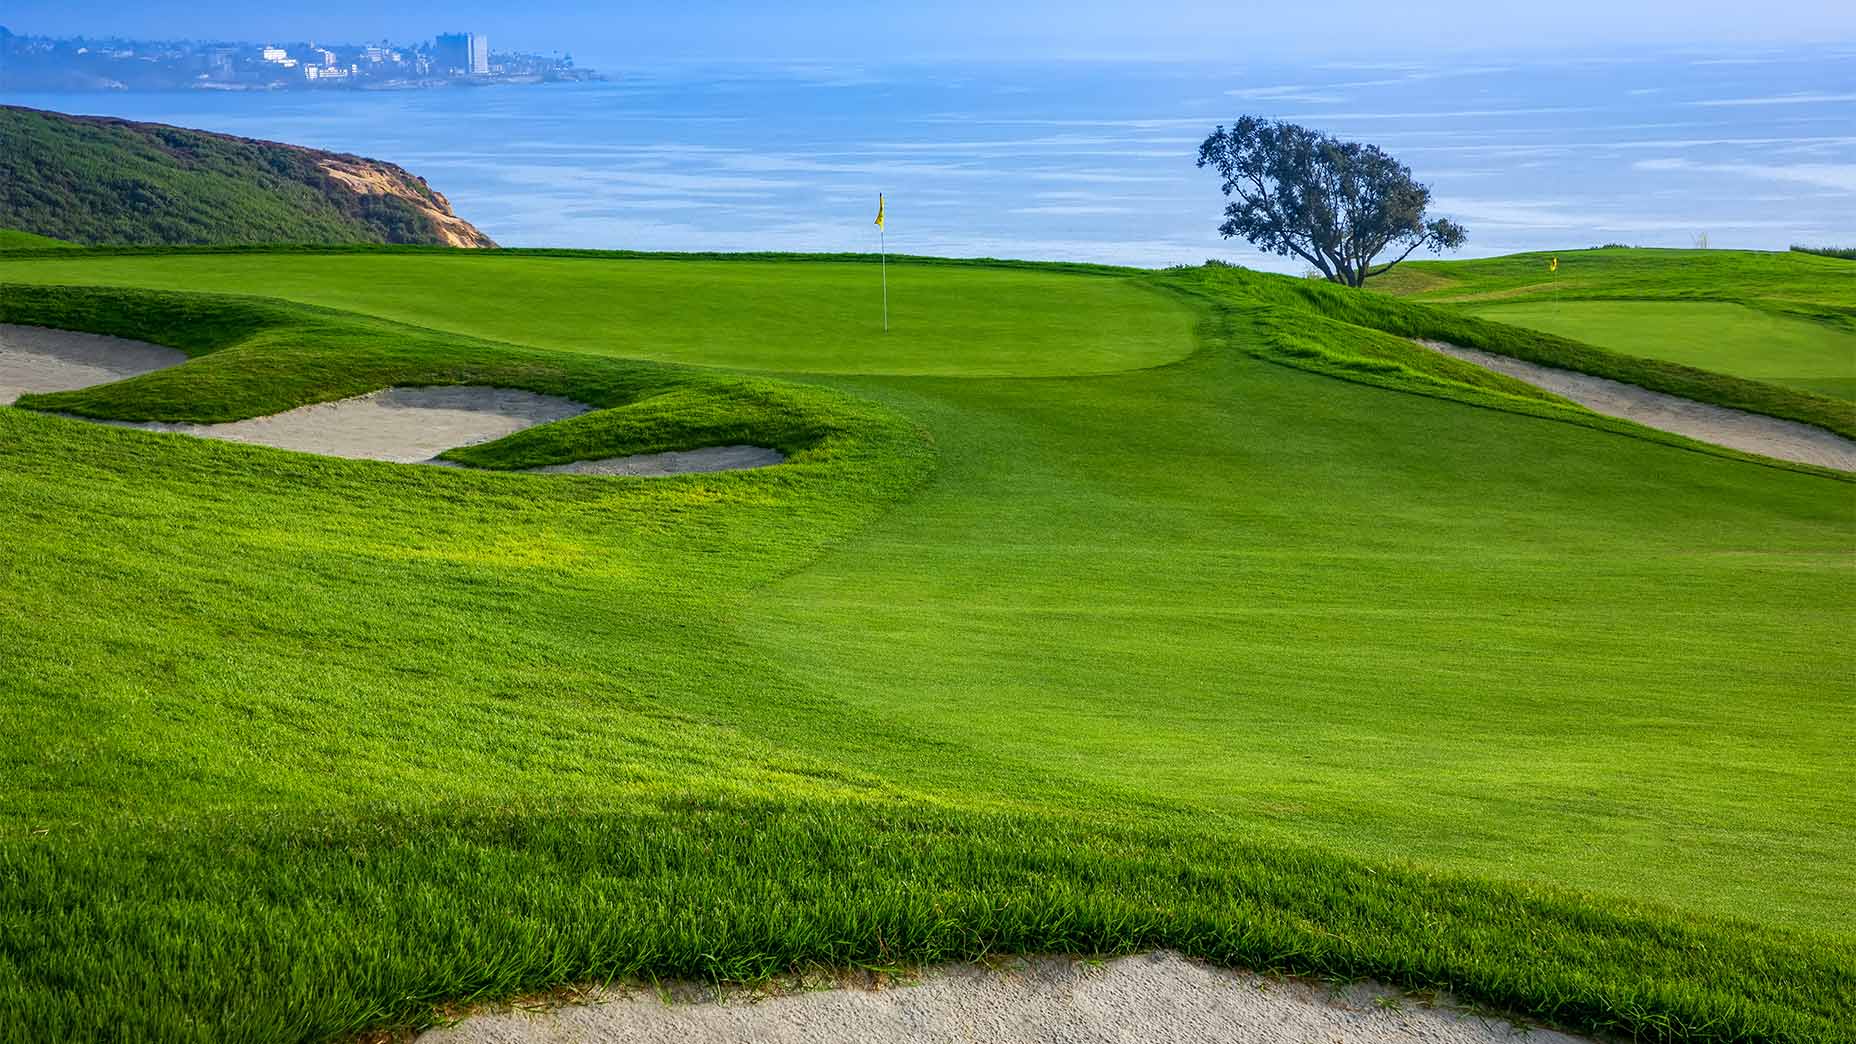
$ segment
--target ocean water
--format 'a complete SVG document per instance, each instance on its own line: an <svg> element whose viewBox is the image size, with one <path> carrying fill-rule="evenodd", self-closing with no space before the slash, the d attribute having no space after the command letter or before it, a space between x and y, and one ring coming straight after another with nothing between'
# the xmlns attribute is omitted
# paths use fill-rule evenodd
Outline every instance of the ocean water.
<svg viewBox="0 0 1856 1044"><path fill-rule="evenodd" d="M1222 201L1213 175L1194 166L1198 144L1217 124L1247 113L1283 118L1386 147L1435 190L1434 213L1455 217L1471 230L1465 257L1609 243L1781 249L1793 242L1856 244L1856 44L1776 50L1595 55L1554 60L1494 58L1282 65L1130 63L734 66L639 69L584 63L610 72L610 83L393 92L15 94L0 101L58 110L158 121L367 155L406 165L448 196L458 212L505 245L674 250L875 250L877 192L888 198L887 247L893 252L1079 260L1154 266L1218 258L1289 272L1303 267L1217 236Z"/></svg>

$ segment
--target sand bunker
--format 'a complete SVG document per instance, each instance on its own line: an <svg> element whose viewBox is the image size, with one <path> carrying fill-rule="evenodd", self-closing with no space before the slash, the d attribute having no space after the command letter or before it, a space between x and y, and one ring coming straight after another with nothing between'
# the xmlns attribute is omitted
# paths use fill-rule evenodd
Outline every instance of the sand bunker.
<svg viewBox="0 0 1856 1044"><path fill-rule="evenodd" d="M1814 426L1686 399L1587 374L1544 366L1517 359L1437 341L1419 340L1419 344L1448 355L1516 378L1571 400L1597 412L1702 441L1768 457L1856 472L1856 442Z"/></svg>
<svg viewBox="0 0 1856 1044"><path fill-rule="evenodd" d="M576 416L591 409L582 403L526 391L476 386L396 387L259 418L216 424L98 421L109 425L235 441L338 457L406 463L445 463L433 459L444 450L491 441L536 425ZM75 390L177 365L187 358L179 351L132 340L36 327L0 324L0 405L10 404L23 393ZM586 461L528 469L536 473L642 476L659 476L764 467L786 459L779 451L755 446L735 445Z"/></svg>
<svg viewBox="0 0 1856 1044"><path fill-rule="evenodd" d="M426 462L447 449L490 441L535 425L568 418L589 411L589 406L562 398L520 390L473 386L395 387L258 418L215 424L104 421L114 425L249 443L337 457L407 463Z"/></svg>
<svg viewBox="0 0 1856 1044"><path fill-rule="evenodd" d="M108 383L183 363L187 357L178 350L121 338L20 325L0 324L0 405L10 404L23 394L72 390Z"/></svg>
<svg viewBox="0 0 1856 1044"><path fill-rule="evenodd" d="M732 445L583 461L525 469L533 473L612 475L651 477L766 467L783 462L786 456L775 449L749 445Z"/></svg>
<svg viewBox="0 0 1856 1044"><path fill-rule="evenodd" d="M1035 958L992 969L965 964L929 970L917 984L883 989L842 988L758 998L742 991L675 990L669 1005L651 990L601 989L589 1003L547 1010L481 1014L419 1036L419 1044L541 1044L610 1042L716 1044L747 1041L800 1044L971 1041L1034 1044L1087 1041L1216 1044L1495 1044L1573 1044L1583 1039L1472 1015L1449 1005L1429 1007L1382 987L1359 983L1339 990L1213 968L1163 951L1094 964L1063 958Z"/></svg>

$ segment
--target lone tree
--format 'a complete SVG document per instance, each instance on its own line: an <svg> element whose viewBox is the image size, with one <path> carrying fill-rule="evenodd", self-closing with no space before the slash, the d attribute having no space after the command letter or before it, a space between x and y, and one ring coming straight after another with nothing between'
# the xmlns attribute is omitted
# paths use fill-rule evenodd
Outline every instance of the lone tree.
<svg viewBox="0 0 1856 1044"><path fill-rule="evenodd" d="M1210 166L1223 178L1223 194L1232 197L1219 230L1227 238L1241 236L1261 249L1285 256L1293 253L1310 263L1330 281L1356 287L1390 270L1422 246L1435 253L1460 247L1467 239L1466 229L1447 219L1424 220L1431 190L1415 181L1410 170L1376 146L1344 141L1298 125L1245 116L1228 130L1221 125L1202 144L1197 166ZM1373 262L1383 251L1402 249L1396 258L1375 268Z"/></svg>

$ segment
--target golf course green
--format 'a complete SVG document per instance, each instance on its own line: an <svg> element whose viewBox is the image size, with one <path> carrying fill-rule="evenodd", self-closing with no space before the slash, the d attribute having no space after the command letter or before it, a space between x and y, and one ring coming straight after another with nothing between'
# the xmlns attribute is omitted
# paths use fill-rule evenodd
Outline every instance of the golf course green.
<svg viewBox="0 0 1856 1044"><path fill-rule="evenodd" d="M1542 330L1627 353L1632 352L1780 384L1847 400L1856 400L1856 323L1847 327L1765 312L1734 302L1591 301L1547 301L1476 308L1474 314L1506 323Z"/></svg>
<svg viewBox="0 0 1856 1044"><path fill-rule="evenodd" d="M1845 401L1856 400L1856 266L1843 259L1796 252L1773 254L1732 251L1640 250L1611 248L1461 262L1421 262L1391 275L1384 287L1425 300L1453 302L1485 318L1543 331L1620 352L1778 384Z"/></svg>
<svg viewBox="0 0 1856 1044"><path fill-rule="evenodd" d="M134 337L183 350L186 364L94 389L29 396L0 412L0 706L0 1020L31 1039L310 1040L430 1022L443 1005L619 976L753 979L805 965L878 967L1006 952L1116 953L1165 946L1224 964L1433 988L1574 1029L1683 1041L1856 1039L1856 475L1759 458L1610 419L1408 341L1430 337L1850 432L1856 424L1836 360L1856 314L1847 260L1713 252L1734 293L1693 300L1697 265L1673 251L1597 251L1639 295L1562 322L1518 259L1421 265L1374 294L1216 265L1167 271L891 258L885 335L873 258L636 256L510 251L174 249L0 254L0 321ZM352 461L94 425L75 418L222 422L419 383L485 384L569 397L595 410L448 455L472 470ZM657 479L497 474L541 464L738 442L780 449L778 467ZM1780 358L1749 322L1802 327ZM1714 317L1726 334L1670 347Z"/></svg>

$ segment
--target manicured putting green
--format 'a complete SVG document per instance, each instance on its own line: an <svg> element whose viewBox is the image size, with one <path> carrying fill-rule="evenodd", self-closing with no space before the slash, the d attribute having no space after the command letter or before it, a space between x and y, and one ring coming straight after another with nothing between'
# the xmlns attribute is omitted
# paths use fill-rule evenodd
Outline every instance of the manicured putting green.
<svg viewBox="0 0 1856 1044"><path fill-rule="evenodd" d="M1193 316L1182 303L1123 278L1058 271L897 262L888 266L890 331L884 332L879 267L861 262L812 263L558 257L482 254L279 254L129 256L0 262L0 281L250 293L342 308L440 330L532 345L712 366L768 371L996 376L1058 376L1114 372L1175 362L1190 349Z"/></svg>
<svg viewBox="0 0 1856 1044"><path fill-rule="evenodd" d="M1548 332L1625 353L1668 360L1700 368L1770 382L1847 400L1856 400L1856 336L1825 322L1789 318L1728 302L1573 301L1534 301L1474 308L1477 316Z"/></svg>

